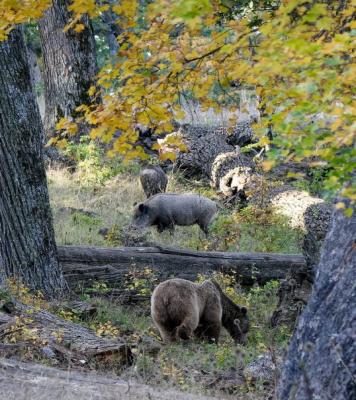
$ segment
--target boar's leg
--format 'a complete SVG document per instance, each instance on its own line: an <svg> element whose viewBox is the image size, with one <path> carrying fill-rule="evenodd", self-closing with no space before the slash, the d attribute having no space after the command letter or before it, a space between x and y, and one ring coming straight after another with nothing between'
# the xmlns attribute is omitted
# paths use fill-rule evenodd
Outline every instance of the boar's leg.
<svg viewBox="0 0 356 400"><path fill-rule="evenodd" d="M157 229L159 233L162 233L165 229L169 229L171 234L173 234L174 230L174 222L172 218L169 215L165 214L161 214L157 220Z"/></svg>
<svg viewBox="0 0 356 400"><path fill-rule="evenodd" d="M198 222L198 225L200 228L205 234L206 238L208 238L209 234L209 229L208 224L207 224L204 222Z"/></svg>

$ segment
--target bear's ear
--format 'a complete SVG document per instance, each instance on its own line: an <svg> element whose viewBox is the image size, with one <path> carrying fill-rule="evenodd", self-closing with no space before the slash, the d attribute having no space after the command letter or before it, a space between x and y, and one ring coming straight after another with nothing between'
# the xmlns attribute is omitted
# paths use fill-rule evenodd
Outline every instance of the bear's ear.
<svg viewBox="0 0 356 400"><path fill-rule="evenodd" d="M138 207L139 211L142 212L146 212L148 208L147 205L146 205L142 203L140 203Z"/></svg>
<svg viewBox="0 0 356 400"><path fill-rule="evenodd" d="M240 324L239 318L238 320L237 318L233 320L233 324L239 329L241 329Z"/></svg>
<svg viewBox="0 0 356 400"><path fill-rule="evenodd" d="M247 314L247 310L248 311L246 307L242 306L240 309L243 316Z"/></svg>

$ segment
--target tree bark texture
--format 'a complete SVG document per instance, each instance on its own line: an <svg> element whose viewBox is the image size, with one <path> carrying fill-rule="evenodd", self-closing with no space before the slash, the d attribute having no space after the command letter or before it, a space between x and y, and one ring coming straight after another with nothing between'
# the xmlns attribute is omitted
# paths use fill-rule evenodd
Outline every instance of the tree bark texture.
<svg viewBox="0 0 356 400"><path fill-rule="evenodd" d="M253 158L243 154L239 149L231 152L219 154L215 159L211 167L211 186L225 197L230 199L234 196L244 194L249 186L251 186L253 181L257 179L261 179L256 173L256 165L252 159Z"/></svg>
<svg viewBox="0 0 356 400"><path fill-rule="evenodd" d="M64 32L65 26L70 22L71 14L66 7L72 3L68 0L54 0L52 7L45 12L44 16L39 22L39 27L42 47L44 66L45 104L45 111L44 126L47 139L55 135L55 124L63 117L71 118L76 116L75 108L82 104L87 104L91 101L87 90L93 85L95 76L97 72L95 44L93 30L88 16L83 16L80 22L85 27L81 32L77 32L72 29ZM79 134L86 134L89 128L82 125Z"/></svg>
<svg viewBox="0 0 356 400"><path fill-rule="evenodd" d="M64 355L73 361L82 359L88 362L91 360L110 362L112 368L114 362L119 367L129 364L132 358L131 349L127 344L121 341L98 336L93 330L68 320L59 317L46 310L36 310L36 308L18 303L8 302L1 308L15 318L0 326L1 337L5 338L12 333L11 326L16 326L16 321L15 316L19 317L25 326L25 329L30 329L36 331L36 339L52 350L54 355L59 352L62 357ZM27 340L31 343L31 338Z"/></svg>
<svg viewBox="0 0 356 400"><path fill-rule="evenodd" d="M343 210L335 210L332 217L331 227L326 237L316 275L311 297L299 320L298 326L291 341L285 363L279 383L279 399L283 400L292 399L299 400L320 399L346 400L356 399L356 362L355 358L356 350L355 334L356 330L356 247L355 243L356 225L355 209L352 217L348 218L344 215Z"/></svg>
<svg viewBox="0 0 356 400"><path fill-rule="evenodd" d="M15 277L31 288L40 290L49 297L53 297L64 288L65 284L58 261L45 170L43 160L42 141L43 129L38 107L31 83L26 49L20 28L16 28L11 33L8 40L0 43L0 202L0 274L4 277Z"/></svg>
<svg viewBox="0 0 356 400"><path fill-rule="evenodd" d="M152 269L159 282L174 277L178 277L190 280L197 279L198 274L210 274L215 271L235 274L248 284L252 283L256 280L260 282L265 282L272 279L282 279L293 271L305 271L305 259L300 255L265 253L238 253L216 252L203 252L164 247L101 248L97 247L73 246L58 246L59 258L69 285L74 286L81 284L88 286L93 281L102 280L118 286L124 287L128 274L133 271L143 271L146 267Z"/></svg>
<svg viewBox="0 0 356 400"><path fill-rule="evenodd" d="M202 176L209 179L211 178L213 164L217 156L222 153L226 153L234 151L236 146L244 146L253 142L253 132L248 123L238 123L234 129L230 132L227 128L223 127L197 126L186 124L181 126L176 134L180 134L189 151L184 153L180 151L177 155L176 166L187 176Z"/></svg>

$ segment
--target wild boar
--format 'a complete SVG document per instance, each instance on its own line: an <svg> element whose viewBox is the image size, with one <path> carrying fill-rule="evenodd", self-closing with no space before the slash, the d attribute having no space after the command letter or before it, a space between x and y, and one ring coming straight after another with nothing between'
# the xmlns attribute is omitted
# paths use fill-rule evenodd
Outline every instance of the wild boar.
<svg viewBox="0 0 356 400"><path fill-rule="evenodd" d="M151 165L146 167L141 171L140 176L140 181L147 198L149 198L154 195L160 193L165 193L168 182L168 177L160 166L155 166Z"/></svg>
<svg viewBox="0 0 356 400"><path fill-rule="evenodd" d="M206 235L208 235L208 229L209 225L217 211L217 206L215 202L203 196L195 194L175 194L168 193L164 194L158 194L135 206L132 222L132 226L136 228L143 228L151 226L156 226L159 233L168 228L172 234L175 225L186 226L197 224Z"/></svg>
<svg viewBox="0 0 356 400"><path fill-rule="evenodd" d="M194 336L211 341L218 342L221 326L224 326L236 343L244 343L249 329L249 319L247 313L247 309L236 304L227 296L223 292L218 284L215 280L207 280L200 284L194 283L183 279L175 278L161 283L156 287L152 295L151 302L151 314L152 318L159 330L162 338L166 342L171 342L180 339L186 340Z"/></svg>

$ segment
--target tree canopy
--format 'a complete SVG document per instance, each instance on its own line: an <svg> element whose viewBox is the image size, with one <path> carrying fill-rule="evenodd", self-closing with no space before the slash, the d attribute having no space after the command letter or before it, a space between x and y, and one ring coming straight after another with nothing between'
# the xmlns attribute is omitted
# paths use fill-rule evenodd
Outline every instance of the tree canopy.
<svg viewBox="0 0 356 400"><path fill-rule="evenodd" d="M323 167L327 172L326 187L332 190L340 189L345 181L350 179L355 163L354 135L355 127L355 107L353 103L353 41L355 34L355 0L339 2L310 0L270 1L182 0L174 2L167 0L145 1L127 0L115 1L105 4L91 0L74 0L70 7L74 17L67 29L81 30L80 18L83 12L94 18L110 7L117 15L122 34L117 37L120 46L117 60L103 67L98 76L97 85L90 88L91 97L104 93L102 104L84 104L78 110L92 127L91 136L109 142L117 131L123 132L115 141L110 154L120 153L129 158L144 157L144 149L134 144L137 138L136 123L156 127L157 132L172 131L171 120L183 117L182 102L184 98L194 99L204 109L225 107L232 111L236 109L235 92L238 87L252 88L258 96L263 113L261 120L255 127L264 142L268 140L263 135L271 124L276 134L275 145L263 167L270 169L279 159L298 160L307 159L313 167ZM22 23L31 18L38 19L44 9L50 5L50 1L27 1L1 0L0 37L4 39L13 23ZM75 121L61 120L57 127L63 133L57 140L59 145L66 144L66 135L76 133ZM355 200L355 189L349 186L342 194Z"/></svg>

